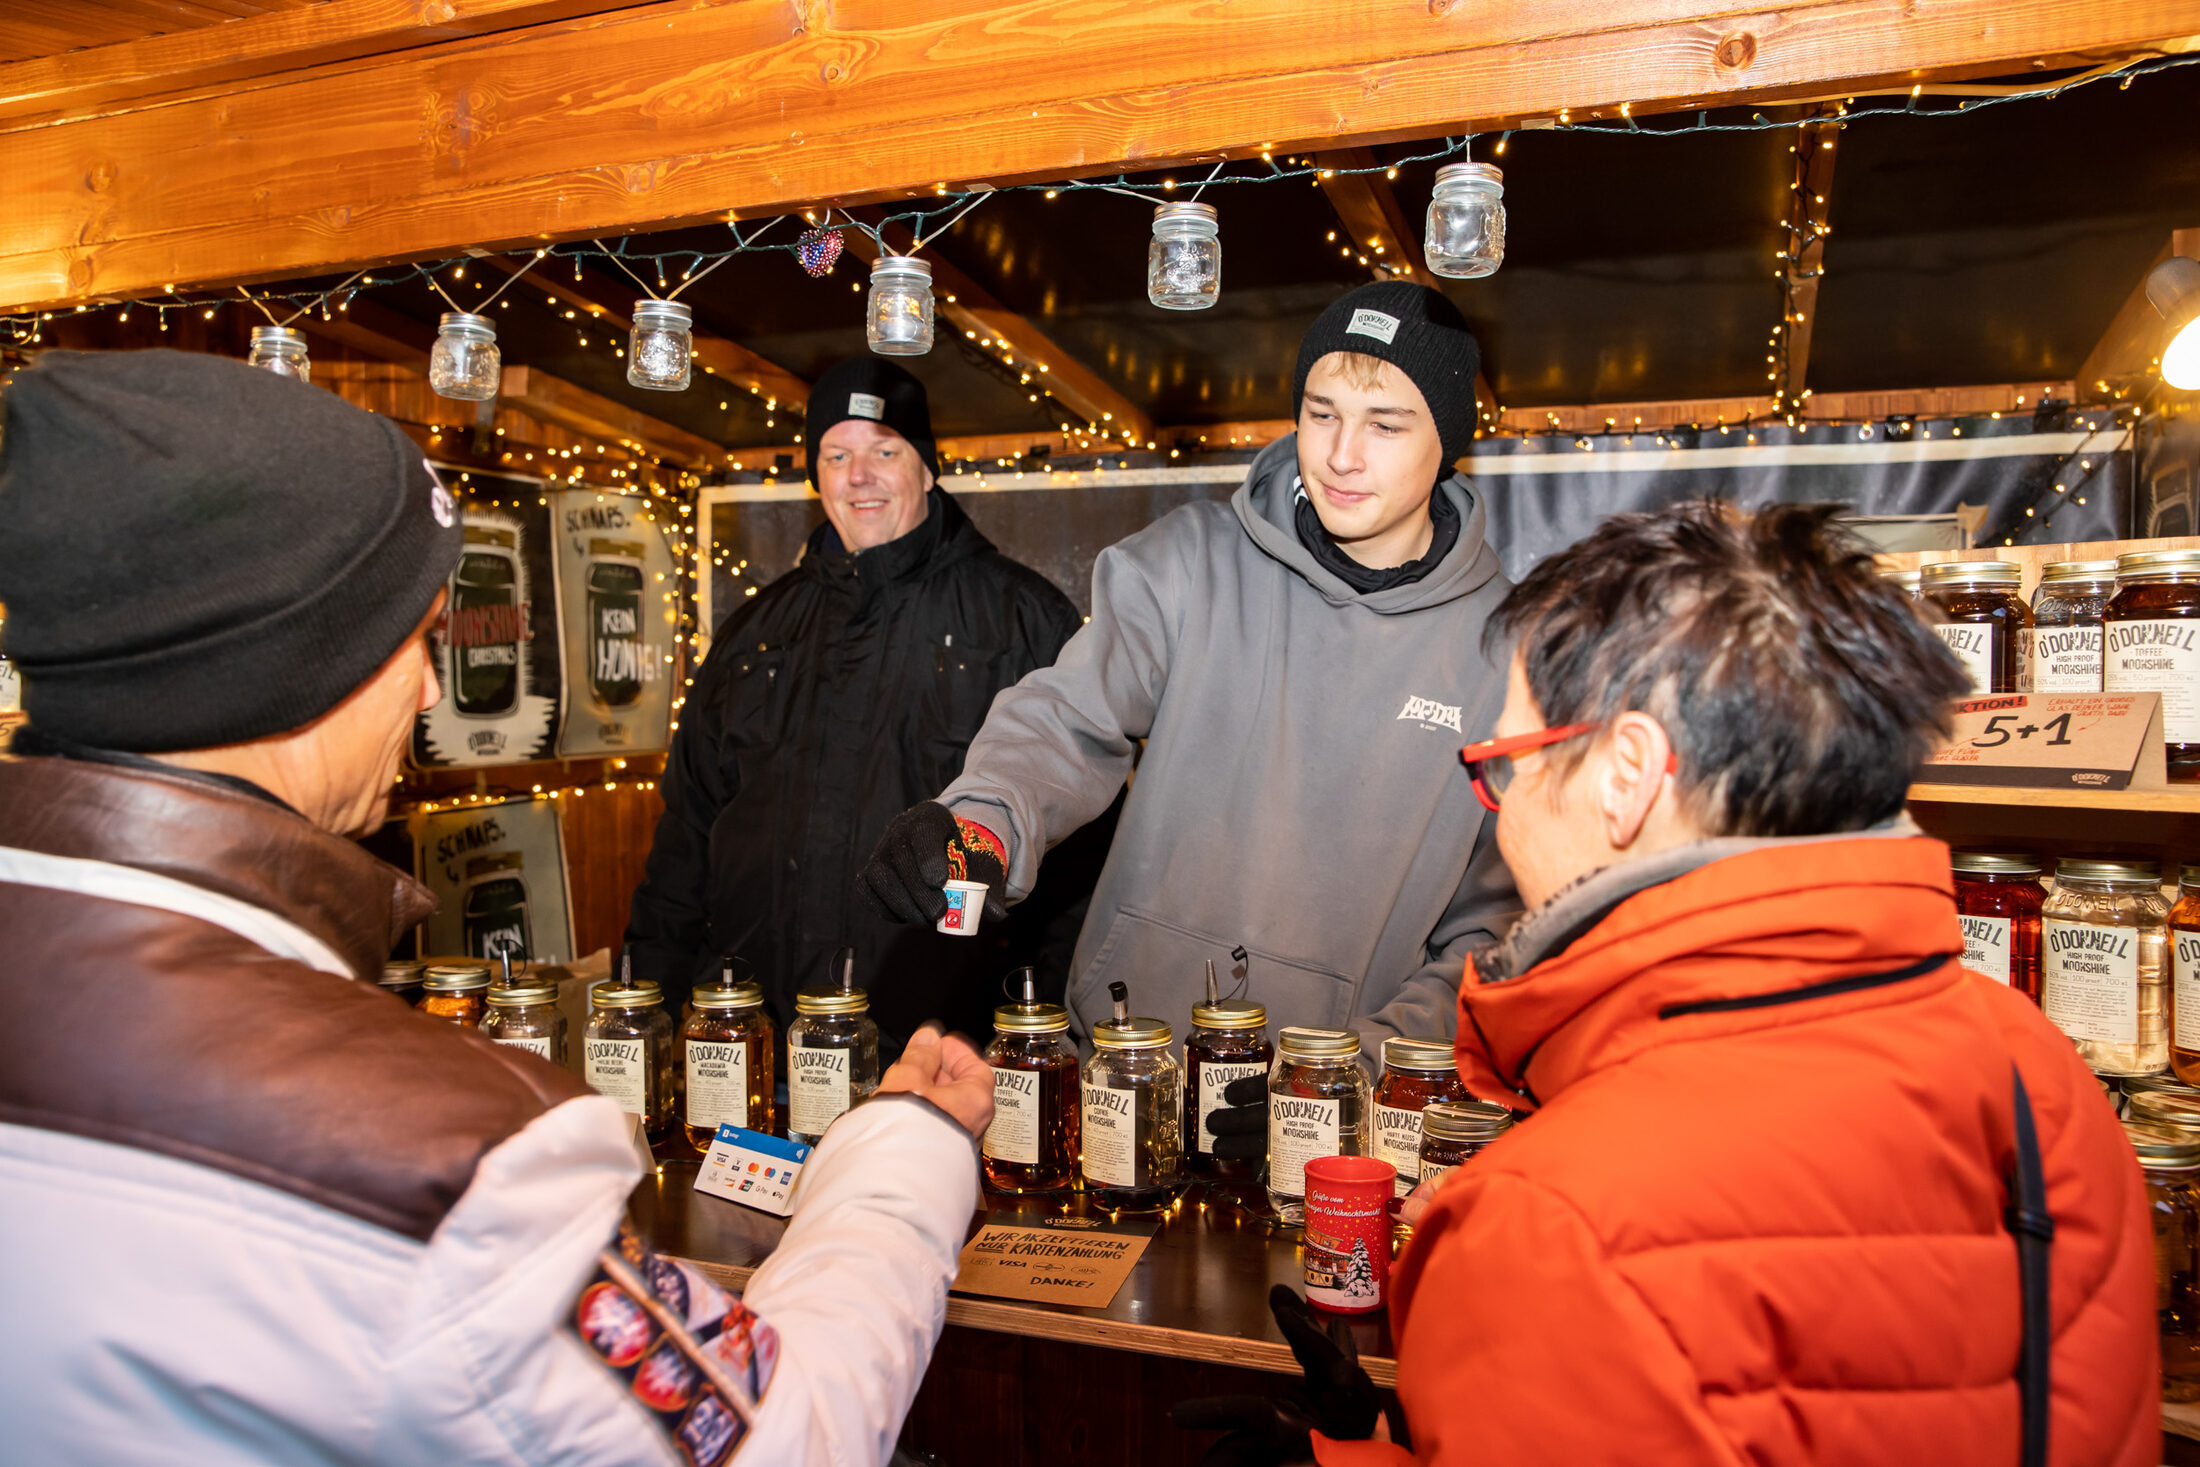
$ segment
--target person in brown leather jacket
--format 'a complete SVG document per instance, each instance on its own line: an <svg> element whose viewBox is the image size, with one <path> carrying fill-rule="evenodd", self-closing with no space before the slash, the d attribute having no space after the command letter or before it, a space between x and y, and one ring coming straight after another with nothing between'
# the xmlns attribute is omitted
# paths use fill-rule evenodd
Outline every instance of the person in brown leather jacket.
<svg viewBox="0 0 2200 1467"><path fill-rule="evenodd" d="M28 719L0 770L0 997L17 1026L0 1074L1 1411L11 1459L46 1463L548 1461L591 1463L884 1460L938 1333L975 1183L974 1138L991 1116L990 1071L962 1042L922 1033L870 1103L842 1119L812 1156L786 1239L740 1300L637 1242L622 1220L640 1166L617 1105L538 1057L420 1017L373 983L395 939L432 908L426 890L345 838L380 826L413 715L440 697L424 643L459 551L458 510L415 446L393 425L311 387L219 359L167 352L52 353L12 379L0 411L0 592Z"/></svg>

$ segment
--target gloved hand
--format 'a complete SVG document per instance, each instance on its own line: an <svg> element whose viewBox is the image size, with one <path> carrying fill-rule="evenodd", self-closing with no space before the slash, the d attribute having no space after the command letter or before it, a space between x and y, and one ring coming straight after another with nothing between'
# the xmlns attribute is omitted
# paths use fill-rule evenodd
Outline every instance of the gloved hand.
<svg viewBox="0 0 2200 1467"><path fill-rule="evenodd" d="M1171 1422L1181 1429L1227 1431L1202 1458L1202 1467L1278 1467L1314 1461L1310 1433L1315 1430L1336 1441L1369 1439L1383 1411L1381 1395L1360 1365L1348 1325L1340 1316L1325 1320L1290 1287L1280 1284L1271 1289L1270 1307L1305 1375L1281 1400L1248 1396L1204 1398L1178 1402L1171 1410ZM1404 1444L1403 1422L1392 1420L1392 1439Z"/></svg>
<svg viewBox="0 0 2200 1467"><path fill-rule="evenodd" d="M1202 1119L1215 1136L1212 1154L1220 1159L1259 1161L1265 1156L1267 1145L1267 1074L1254 1074L1230 1082L1223 1091L1226 1108L1209 1111Z"/></svg>
<svg viewBox="0 0 2200 1467"><path fill-rule="evenodd" d="M1005 850L991 831L973 822L958 819L941 804L929 801L911 807L891 821L857 880L858 890L874 909L890 920L909 923L936 923L948 908L943 888L950 879L986 883L985 917L997 922L1007 917Z"/></svg>

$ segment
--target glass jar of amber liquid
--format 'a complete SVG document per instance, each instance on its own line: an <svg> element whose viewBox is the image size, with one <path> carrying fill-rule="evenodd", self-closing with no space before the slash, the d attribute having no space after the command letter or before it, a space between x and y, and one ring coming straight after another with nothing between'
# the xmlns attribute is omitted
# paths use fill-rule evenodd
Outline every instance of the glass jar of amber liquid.
<svg viewBox="0 0 2200 1467"><path fill-rule="evenodd" d="M480 1026L485 1012L485 996L490 983L490 971L486 963L434 964L425 968L419 1011L427 1015L471 1028Z"/></svg>
<svg viewBox="0 0 2200 1467"><path fill-rule="evenodd" d="M412 960L390 960L384 964L378 986L411 1006L418 1006L422 997L425 964Z"/></svg>
<svg viewBox="0 0 2200 1467"><path fill-rule="evenodd" d="M687 1139L697 1151L707 1151L722 1123L767 1134L772 1130L775 1087L775 1029L764 1008L762 988L753 981L702 985L693 990L680 1035L684 1084L683 1122Z"/></svg>
<svg viewBox="0 0 2200 1467"><path fill-rule="evenodd" d="M2019 596L2022 569L2014 563L1995 560L1965 560L1930 564L1920 568L1923 596L1938 607L1946 619L1934 629L1971 674L1976 693L2011 693L2023 691L2028 674L2024 654L2029 650L2025 634L2033 625L2032 613Z"/></svg>
<svg viewBox="0 0 2200 1467"><path fill-rule="evenodd" d="M1206 1123L1209 1116L1228 1105L1222 1092L1234 1081L1269 1072L1276 1052L1266 1033L1267 1013L1264 1005L1247 999L1219 999L1195 1005L1185 1048L1185 1111L1183 1126L1188 1169L1200 1177L1250 1180L1258 1176L1259 1166L1256 1161L1219 1158L1213 1154L1214 1136Z"/></svg>
<svg viewBox="0 0 2200 1467"><path fill-rule="evenodd" d="M1963 966L2019 991L2038 1005L2041 980L2041 911L2047 895L2039 880L2042 867L2037 859L2020 853L1956 851L1951 854L1957 912L1964 939Z"/></svg>
<svg viewBox="0 0 2200 1467"><path fill-rule="evenodd" d="M618 1102L622 1109L640 1118L646 1134L657 1140L671 1128L675 1114L677 1076L674 1027L664 1008L662 990L656 982L610 980L596 986L590 993L591 1011L584 1028L584 1079L594 1089Z"/></svg>
<svg viewBox="0 0 2200 1467"><path fill-rule="evenodd" d="M2200 1401L2200 1134L2132 1119L2123 1126L2142 1167L2155 1247L2156 1297L2163 1399L2176 1402Z"/></svg>
<svg viewBox="0 0 2200 1467"><path fill-rule="evenodd" d="M1067 1188L1074 1176L1081 1136L1080 1064L1070 1037L1067 1008L1027 998L995 1009L995 1037L984 1055L993 1072L995 1113L980 1146L985 1183L993 1191L1010 1194Z"/></svg>
<svg viewBox="0 0 2200 1467"><path fill-rule="evenodd" d="M1514 1124L1511 1112L1502 1105L1469 1099L1431 1102L1423 1111L1422 1144L1418 1162L1419 1183L1428 1183L1460 1165L1487 1146Z"/></svg>
<svg viewBox="0 0 2200 1467"><path fill-rule="evenodd" d="M1167 1204L1181 1176L1182 1070L1169 1046L1173 1038L1172 1026L1158 1019L1130 1016L1105 1020L1091 1027L1094 1052L1083 1066L1080 1170L1086 1185L1101 1206L1118 1211L1153 1211Z"/></svg>
<svg viewBox="0 0 2200 1467"><path fill-rule="evenodd" d="M1472 1097L1457 1075L1457 1062L1452 1041L1441 1038L1420 1039L1393 1037L1382 1042L1383 1069L1372 1096L1375 1131L1374 1156L1392 1163L1397 1170L1392 1208L1413 1190L1419 1179L1422 1122L1425 1106L1436 1101L1466 1101Z"/></svg>
<svg viewBox="0 0 2200 1467"><path fill-rule="evenodd" d="M2187 1085L2200 1085L2200 864L2182 866L2177 898L2168 915L2172 986L2171 1065L2177 1079Z"/></svg>
<svg viewBox="0 0 2200 1467"><path fill-rule="evenodd" d="M866 990L845 988L823 992L798 993L795 1000L796 1016L788 1031L789 1139L815 1146L834 1120L877 1090L881 1075L878 1028L869 1016Z"/></svg>
<svg viewBox="0 0 2200 1467"><path fill-rule="evenodd" d="M2034 596L2030 691L2041 693L2089 692L2102 690L2103 618L2109 600L2117 593L2116 560L2088 560L2046 564Z"/></svg>
<svg viewBox="0 0 2200 1467"><path fill-rule="evenodd" d="M486 1013L481 1025L482 1034L498 1043L525 1049L561 1067L567 1063L567 1021L558 1006L558 988L551 982L519 982L491 985L486 994Z"/></svg>
<svg viewBox="0 0 2200 1467"><path fill-rule="evenodd" d="M1293 1026L1280 1030L1278 1058L1269 1078L1268 1194L1279 1218L1288 1223L1304 1222L1305 1162L1325 1155L1368 1155L1372 1086L1359 1061L1361 1041L1356 1031Z"/></svg>
<svg viewBox="0 0 2200 1467"><path fill-rule="evenodd" d="M2053 886L2043 907L2043 1011L2076 1045L2081 1058L2099 1075L2146 1075L2168 1069L2170 1060L2167 904L2159 893L2157 868L2150 862L2065 858L2058 862Z"/></svg>
<svg viewBox="0 0 2200 1467"><path fill-rule="evenodd" d="M2110 692L2159 692L2169 777L2174 780L2200 780L2200 551L2155 551L2124 554L2118 558L2118 591L2104 612L2103 690Z"/></svg>

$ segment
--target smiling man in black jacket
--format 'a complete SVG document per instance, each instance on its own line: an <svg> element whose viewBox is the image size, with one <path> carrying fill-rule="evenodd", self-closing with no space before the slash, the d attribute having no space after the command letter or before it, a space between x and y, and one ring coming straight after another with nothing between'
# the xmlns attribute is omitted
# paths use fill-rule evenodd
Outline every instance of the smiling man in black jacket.
<svg viewBox="0 0 2200 1467"><path fill-rule="evenodd" d="M825 372L808 401L804 440L825 516L796 568L741 605L718 630L675 737L662 788L666 805L626 934L635 977L659 980L675 1003L729 951L753 963L782 1034L797 990L829 986L832 954L850 944L880 1027L897 1039L934 1016L980 1031L1004 971L1033 959L1047 911L983 925L975 941L891 924L850 899L855 876L893 815L952 780L997 691L1053 660L1081 622L1072 602L1046 578L999 553L936 482L937 457L923 384L899 367L867 356Z"/></svg>

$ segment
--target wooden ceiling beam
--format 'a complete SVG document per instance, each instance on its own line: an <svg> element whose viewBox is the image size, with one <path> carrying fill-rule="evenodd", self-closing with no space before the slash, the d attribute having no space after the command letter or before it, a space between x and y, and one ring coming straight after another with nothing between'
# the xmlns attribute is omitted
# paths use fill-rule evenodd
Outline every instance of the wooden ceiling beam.
<svg viewBox="0 0 2200 1467"><path fill-rule="evenodd" d="M666 459L694 466L722 466L731 459L725 446L536 369L522 366L504 368L499 404L587 436L642 447Z"/></svg>
<svg viewBox="0 0 2200 1467"><path fill-rule="evenodd" d="M1678 426L1761 424L1776 417L1773 397L1768 395L1718 398L1511 408L1502 411L1501 430L1516 432L1562 431L1575 433L1650 432ZM1942 388L1812 395L1804 422L1875 421L1899 417L1927 418L2032 413L2046 400L2072 401L2072 384L2066 380Z"/></svg>
<svg viewBox="0 0 2200 1467"><path fill-rule="evenodd" d="M1319 154L1315 157L1321 187L1343 229L1346 254L1359 259L1377 280L1410 279L1434 286L1435 280L1426 272L1419 234L1408 220L1374 154L1367 148L1346 148Z"/></svg>
<svg viewBox="0 0 2200 1467"><path fill-rule="evenodd" d="M2156 371L2161 350L2166 346L2167 324L2145 296L2145 275L2172 255L2200 258L2200 227L2176 230L2152 259L2110 323L2108 329L2083 362L2075 380L2081 401L2100 403L2110 402L2136 391L2135 381Z"/></svg>
<svg viewBox="0 0 2200 1467"><path fill-rule="evenodd" d="M1810 0L1738 10L1731 0L1557 0L1545 6L1486 6L1442 0L1355 0L1349 26L1317 0L1246 0L1064 8L1021 0L899 0L894 6L663 3L397 51L144 107L118 103L69 121L0 132L9 204L0 223L0 305L16 309L143 296L172 281L194 288L377 265L472 245L493 249L932 193L940 181L1033 181L1290 149L1362 145L1508 126L1567 108L1576 120L1835 94L2080 58L2121 59L2200 42L2200 0L2126 0L2090 7L2029 0Z"/></svg>

